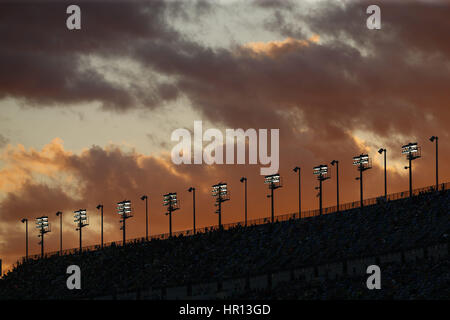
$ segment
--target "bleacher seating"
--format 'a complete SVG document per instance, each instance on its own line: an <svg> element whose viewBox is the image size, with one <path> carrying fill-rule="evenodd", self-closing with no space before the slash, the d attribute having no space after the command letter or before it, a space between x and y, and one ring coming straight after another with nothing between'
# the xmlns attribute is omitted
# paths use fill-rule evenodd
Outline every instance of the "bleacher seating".
<svg viewBox="0 0 450 320"><path fill-rule="evenodd" d="M150 293L157 288L177 288L167 290L167 297L175 298L184 290L179 288L190 286L189 291L201 294L201 284L211 283L213 287L224 279L242 279L250 276L302 269L317 266L318 274L311 273L315 279L327 273L329 280L323 284L313 284L302 281L278 281L270 291L263 286L258 290L245 291L247 295L235 295L240 298L259 297L266 294L273 298L401 298L419 298L430 295L438 297L449 295L441 283L449 278L439 276L440 271L449 274L448 253L442 253L444 263L420 257L420 249L448 242L450 230L450 192L444 191L424 193L412 198L383 202L373 205L315 217L245 227L239 226L226 230L217 230L191 236L180 236L165 240L142 241L121 246L111 246L92 251L20 262L15 268L0 280L0 299L45 299L118 297L128 292L140 292L142 297L157 298L162 295ZM341 277L334 271L345 261L370 258L377 256L388 268L384 293L357 293L362 275ZM66 268L73 264L79 265L82 272L82 290L67 290L66 285ZM409 281L416 281L417 287L403 287ZM427 271L432 268L434 274L427 279ZM439 255L440 250L435 251L429 249L431 255ZM407 255L397 254L409 250ZM236 280L236 287L243 283Z"/></svg>

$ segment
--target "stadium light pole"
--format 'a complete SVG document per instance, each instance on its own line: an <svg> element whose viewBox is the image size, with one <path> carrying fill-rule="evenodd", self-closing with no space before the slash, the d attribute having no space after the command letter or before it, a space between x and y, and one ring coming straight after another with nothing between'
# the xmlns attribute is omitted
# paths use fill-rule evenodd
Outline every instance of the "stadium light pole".
<svg viewBox="0 0 450 320"><path fill-rule="evenodd" d="M195 207L195 191L196 189L194 187L190 187L188 190L188 192L192 192L193 194L193 233L196 234L196 224Z"/></svg>
<svg viewBox="0 0 450 320"><path fill-rule="evenodd" d="M301 169L300 167L296 167L292 170L296 173L298 172L298 206L299 218L301 218Z"/></svg>
<svg viewBox="0 0 450 320"><path fill-rule="evenodd" d="M379 155L380 154L384 153L384 187L385 199L387 199L387 164L386 166L387 159L386 161L387 155L387 150L383 148L380 148L378 151Z"/></svg>
<svg viewBox="0 0 450 320"><path fill-rule="evenodd" d="M42 240L38 243L41 245L41 256L43 259L44 255L44 235L49 232L51 231L50 224L48 220L48 216L41 216L43 217L36 218L36 228L38 229L39 233L38 237L42 238L40 239Z"/></svg>
<svg viewBox="0 0 450 320"><path fill-rule="evenodd" d="M271 198L271 221L273 224L274 220L274 190L278 189L278 188L282 187L280 175L277 173L278 174L269 175L265 176L265 178L264 183L269 185L269 189L272 193L266 197Z"/></svg>
<svg viewBox="0 0 450 320"><path fill-rule="evenodd" d="M244 202L245 220L245 226L247 226L247 179L246 177L242 177L240 180L241 183L244 183Z"/></svg>
<svg viewBox="0 0 450 320"><path fill-rule="evenodd" d="M406 145L402 146L402 154L405 154L409 162L409 166L405 166L405 169L409 169L409 194L411 198L413 196L412 179L412 161L421 157L421 148L419 147L418 146L416 142L414 143L410 143Z"/></svg>
<svg viewBox="0 0 450 320"><path fill-rule="evenodd" d="M28 220L27 218L23 218L22 220L21 218L21 222L26 224L26 260L28 260Z"/></svg>
<svg viewBox="0 0 450 320"><path fill-rule="evenodd" d="M339 212L339 208L340 204L339 199L339 161L337 160L332 160L330 164L333 166L336 164L336 186L337 190L336 190L337 208L337 212Z"/></svg>
<svg viewBox="0 0 450 320"><path fill-rule="evenodd" d="M361 155L353 157L353 165L358 167L357 168L360 173L360 176L355 179L360 181L360 208L363 208L363 172L372 168L371 160L368 155L369 154L361 154Z"/></svg>
<svg viewBox="0 0 450 320"><path fill-rule="evenodd" d="M76 224L76 230L79 231L79 252L81 255L82 251L82 228L87 226L89 224L88 221L87 213L86 209L80 209L76 211L74 211L74 221Z"/></svg>
<svg viewBox="0 0 450 320"><path fill-rule="evenodd" d="M119 202L117 204L117 212L121 217L122 227L119 229L123 231L123 246L125 246L126 242L126 220L132 217L131 212L132 212L131 205L131 201L127 200L123 200L125 201Z"/></svg>
<svg viewBox="0 0 450 320"><path fill-rule="evenodd" d="M177 198L177 193L169 193L164 195L163 196L163 205L168 207L167 208L167 212L164 214L169 215L169 234L171 238L172 236L172 212L178 210L179 208L179 202Z"/></svg>
<svg viewBox="0 0 450 320"><path fill-rule="evenodd" d="M101 248L103 248L103 242L104 244L103 237L103 206L104 205L100 204L96 206L97 210L101 210Z"/></svg>
<svg viewBox="0 0 450 320"><path fill-rule="evenodd" d="M432 142L436 141L435 142L435 161L436 169L435 167L436 181L436 191L438 191L438 187L439 183L438 178L438 138L437 136L433 136L428 139Z"/></svg>
<svg viewBox="0 0 450 320"><path fill-rule="evenodd" d="M313 168L313 174L317 176L317 180L319 180L319 215L322 215L323 208L322 205L322 197L323 193L322 186L323 181L324 181L330 178L328 175L328 166L326 165L320 165Z"/></svg>
<svg viewBox="0 0 450 320"><path fill-rule="evenodd" d="M145 204L146 220L146 239L148 242L148 196L146 195L144 195L140 198L143 202L145 199Z"/></svg>
<svg viewBox="0 0 450 320"><path fill-rule="evenodd" d="M216 206L218 206L218 210L215 211L218 215L219 228L223 227L222 226L222 221L221 217L222 213L222 203L226 201L230 200L229 194L226 183L219 182L218 184L212 186L212 196L216 198L215 205Z"/></svg>
<svg viewBox="0 0 450 320"><path fill-rule="evenodd" d="M57 211L59 212L56 212L56 216L59 216L60 218L60 255L62 255L62 215L63 215L61 211Z"/></svg>

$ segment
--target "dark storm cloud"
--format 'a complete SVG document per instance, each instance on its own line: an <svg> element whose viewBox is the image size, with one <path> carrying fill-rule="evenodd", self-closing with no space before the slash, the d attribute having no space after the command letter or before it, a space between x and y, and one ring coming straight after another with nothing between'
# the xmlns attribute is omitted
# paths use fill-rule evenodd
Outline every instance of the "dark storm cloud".
<svg viewBox="0 0 450 320"><path fill-rule="evenodd" d="M300 146L305 147L319 157L328 157L329 147L312 142L319 140L333 142L349 149L357 147L348 132L358 130L378 134L396 144L399 136L429 135L439 132L448 135L448 85L450 81L449 44L445 40L449 33L448 17L450 6L416 1L382 3L382 30L368 30L365 25L368 1L352 1L343 6L335 1L321 2L301 11L295 2L253 1L254 6L273 14L264 27L285 37L292 37L306 42L289 41L275 44L261 52L254 51L251 46L213 49L193 40L187 35L174 30L168 23L168 17L181 19L187 23L195 23L195 15L207 15L214 10L214 3L205 1L192 2L154 1L149 2L114 2L106 7L104 2L82 3L83 28L82 32L68 32L64 25L65 4L23 7L12 4L3 6L1 34L5 44L2 49L0 88L0 95L27 99L36 106L85 101L101 101L104 109L121 111L140 106L152 108L164 101L172 101L182 95L208 119L226 124L231 127L282 128L283 151L291 141L300 139ZM94 69L80 69L81 56L94 54L104 57L126 57L138 63L143 70L153 70L171 79L171 83L135 81L126 89L107 81ZM307 41L305 26L320 37L321 41Z"/></svg>
<svg viewBox="0 0 450 320"><path fill-rule="evenodd" d="M373 32L365 27L366 15L365 11L370 1L353 1L344 6L336 2L321 2L312 15L309 10L294 13L294 17L305 24L322 38L331 37L331 41L322 45L310 55L308 50L300 60L314 70L314 74L304 73L303 69L299 70L304 78L313 79L313 84L327 92L322 102L316 91L311 99L316 99L311 105L319 112L307 112L314 118L324 114L319 111L329 110L329 117L349 127L359 127L379 133L391 135L397 132L412 134L425 129L445 130L450 115L448 110L444 105L448 100L447 89L449 81L450 54L448 41L443 40L450 31L450 24L446 18L450 12L450 6L444 2L428 3L413 1L400 2L396 1L380 4L382 13L382 30ZM286 36L305 37L302 29L286 22L286 13L278 12L265 25L272 31L276 31ZM304 99L298 97L297 101L307 101L310 88L304 92L301 86L297 88ZM423 121L426 115L434 117L432 122ZM360 51L352 48L355 45L369 55L361 55ZM331 78L329 72L339 76Z"/></svg>
<svg viewBox="0 0 450 320"><path fill-rule="evenodd" d="M36 104L53 102L58 104L79 101L101 101L105 109L121 111L141 105L151 108L163 101L172 101L182 94L209 120L225 123L228 127L282 128L282 161L298 155L290 147L304 148L317 158L331 158L329 145L321 145L316 141L325 141L341 146L342 150L359 150L349 132L357 130L373 133L385 138L394 148L406 142L401 137L427 136L439 132L448 136L448 85L450 81L448 40L449 28L448 17L450 6L413 1L382 3L382 30L368 30L365 25L368 1L352 1L343 6L334 1L323 2L301 10L291 1L289 10L284 10L287 2L254 2L255 6L274 14L264 25L272 31L304 42L287 41L268 47L263 52L253 51L252 46L214 49L192 40L189 35L177 33L168 23L168 16L180 18L187 23L194 23L196 15L206 15L214 10L213 2L118 2L106 8L103 2L83 5L83 32L70 32L60 25L65 5L50 8L30 7L25 10L10 5L1 11L5 22L1 30L7 45L1 54L7 58L1 60L10 77L3 73L2 94L30 99ZM131 84L132 91L112 85L94 70L76 68L80 55L95 54L106 57L127 57L139 63L143 70L153 70L171 79L172 83L142 83L138 81ZM320 37L321 41L306 41L311 35L306 35L305 26ZM30 22L20 25L24 18Z"/></svg>
<svg viewBox="0 0 450 320"><path fill-rule="evenodd" d="M191 42L179 42L176 49L170 46L145 43L136 50L136 57L161 72L178 78L177 87L210 119L223 121L233 126L283 127L286 131L292 127L291 119L281 116L280 111L289 112L299 110L303 112L306 125L322 138L333 139L344 138L346 129L358 129L376 133L383 136L392 136L396 134L414 135L419 133L446 130L449 114L444 102L448 100L447 88L450 81L449 64L449 53L445 39L449 26L446 17L449 13L450 7L413 2L402 5L398 3L382 5L383 29L379 31L368 30L365 25L367 3L355 1L344 7L328 2L315 10L315 14L296 12L300 20L327 42L312 43L306 48L300 44L295 50L287 50L274 57L262 54L256 57L244 50L209 49ZM281 34L303 36L303 32L291 27L283 16L286 12L275 11L274 19L271 23L271 31L277 30L277 22ZM431 19L436 22L437 27L433 32L429 29Z"/></svg>
<svg viewBox="0 0 450 320"><path fill-rule="evenodd" d="M193 2L160 1L142 2L114 2L106 4L101 2L82 3L83 31L70 33L65 27L65 10L67 3L40 3L36 5L2 4L0 35L4 43L1 52L0 95L22 98L36 106L80 102L100 101L105 109L121 111L131 108L144 106L152 108L164 101L174 100L182 93L209 119L222 121L234 126L280 127L291 128L290 119L279 113L301 110L305 118L305 124L325 137L344 136L342 128L371 130L381 134L402 132L410 135L417 125L424 131L431 126L445 127L445 117L439 117L431 124L422 121L425 114L443 113L448 117L448 108L442 108L442 101L447 98L446 90L449 79L448 41L444 41L449 30L448 15L450 6L412 2L402 5L397 2L382 5L383 29L377 32L365 28L367 2L355 1L343 6L332 1L319 3L313 11L297 9L294 2L279 1L255 1L254 5L273 13L273 18L267 22L266 27L285 36L305 39L304 25L324 39L332 39L326 42L312 43L307 47L292 45L279 47L276 57L263 54L255 55L243 48L211 49L174 30L168 23L168 17L180 18L188 23L195 23L195 15L206 15L215 9L212 2L203 1ZM81 57L94 54L103 57L126 57L138 62L143 69L154 70L170 78L174 83L159 83L153 78L150 83L133 80L127 88L109 82L95 69L84 69ZM300 23L287 22L286 15L293 15ZM319 120L326 117L334 119L324 126ZM363 56L361 48L370 54Z"/></svg>
<svg viewBox="0 0 450 320"><path fill-rule="evenodd" d="M168 5L160 1L138 2L82 2L82 31L69 31L66 27L66 8L71 2L61 1L59 2L36 2L0 3L0 37L2 41L0 52L0 97L15 97L37 106L99 101L107 108L122 110L139 105L140 100L150 105L159 94L135 86L131 89L109 82L97 70L90 68L83 63L82 57L93 55L109 58L123 57L129 55L138 41L161 41L169 43L178 37L177 33L166 25L164 13ZM161 97L156 100L165 99Z"/></svg>

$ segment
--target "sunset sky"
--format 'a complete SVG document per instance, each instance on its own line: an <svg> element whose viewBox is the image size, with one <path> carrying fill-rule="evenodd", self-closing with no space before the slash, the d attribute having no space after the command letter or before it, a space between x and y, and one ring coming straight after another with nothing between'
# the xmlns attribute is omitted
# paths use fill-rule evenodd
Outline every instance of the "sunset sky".
<svg viewBox="0 0 450 320"><path fill-rule="evenodd" d="M145 204L139 197L145 193L149 196L150 234L168 233L168 219L162 205L162 194L177 191L182 206L173 216L173 231L192 229L192 194L186 191L191 185L197 189L197 227L218 224L210 186L220 181L228 182L232 200L224 204L222 223L243 221L243 185L238 181L243 175L248 177L249 219L270 216L270 198L259 165L173 165L169 154L176 143L169 138L175 129L184 128L193 131L194 120L202 120L204 128L280 129L280 171L284 187L276 191L276 215L297 211L297 176L292 170L296 165L302 168L303 211L318 208L312 167L335 159L340 161L341 203L359 200L358 172L352 165L352 156L367 152L373 158L373 169L365 172L365 198L383 195L383 156L376 152L381 147L387 148L388 158L388 193L408 190L407 161L401 153L401 145L417 141L422 148L422 157L413 163L413 188L434 185L435 146L427 139L433 135L439 136L440 183L449 181L450 59L450 5L448 1L376 1L381 9L381 30L368 30L366 9L373 1L310 0L208 1L0 1L0 257L6 270L25 253L25 226L19 220L28 217L30 254L40 253L34 218L47 214L53 226L46 238L46 251L59 250L59 220L54 213L64 211L64 248L78 247L78 237L73 220L73 210L87 208L91 224L83 230L83 245L94 245L100 242L100 218L96 206L103 202L105 210L105 242L121 240L119 217L114 211L116 202L126 199L133 201L134 217L128 220L127 238L145 236ZM66 8L71 3L81 7L81 30L68 30ZM324 206L335 205L335 168L330 166L332 178L324 183Z"/></svg>

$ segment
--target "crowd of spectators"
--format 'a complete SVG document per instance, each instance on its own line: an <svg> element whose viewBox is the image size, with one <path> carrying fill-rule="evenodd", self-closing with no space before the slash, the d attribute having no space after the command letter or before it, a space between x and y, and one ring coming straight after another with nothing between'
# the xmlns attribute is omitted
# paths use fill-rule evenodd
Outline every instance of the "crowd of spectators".
<svg viewBox="0 0 450 320"><path fill-rule="evenodd" d="M311 282L301 278L278 283L275 287L255 290L248 290L228 296L227 299L236 300L242 299L257 300L342 300L346 299L357 300L432 300L450 300L450 259L439 260L421 259L409 263L393 262L380 265L381 272L380 289L368 290L366 282L369 275L347 275L332 279L320 277Z"/></svg>
<svg viewBox="0 0 450 320"><path fill-rule="evenodd" d="M0 299L46 299L77 298L110 295L117 292L169 286L176 286L206 282L267 272L273 272L399 251L447 242L450 231L450 193L446 190L421 194L410 199L382 202L376 205L308 218L243 227L239 226L226 230L217 230L189 236L181 236L163 240L139 241L122 246L111 245L102 249L75 254L56 256L20 262L0 280ZM352 287L352 278L342 282L330 283L304 291L304 298L358 297ZM82 290L66 290L66 268L73 264L80 266L82 273ZM270 297L294 297L296 283L270 291ZM396 292L397 297L419 297L422 292L402 291L400 287ZM403 280L393 275L393 285L402 286ZM426 285L426 274L418 272L416 277ZM395 265L392 274L404 271ZM448 262L438 268L448 268Z"/></svg>

